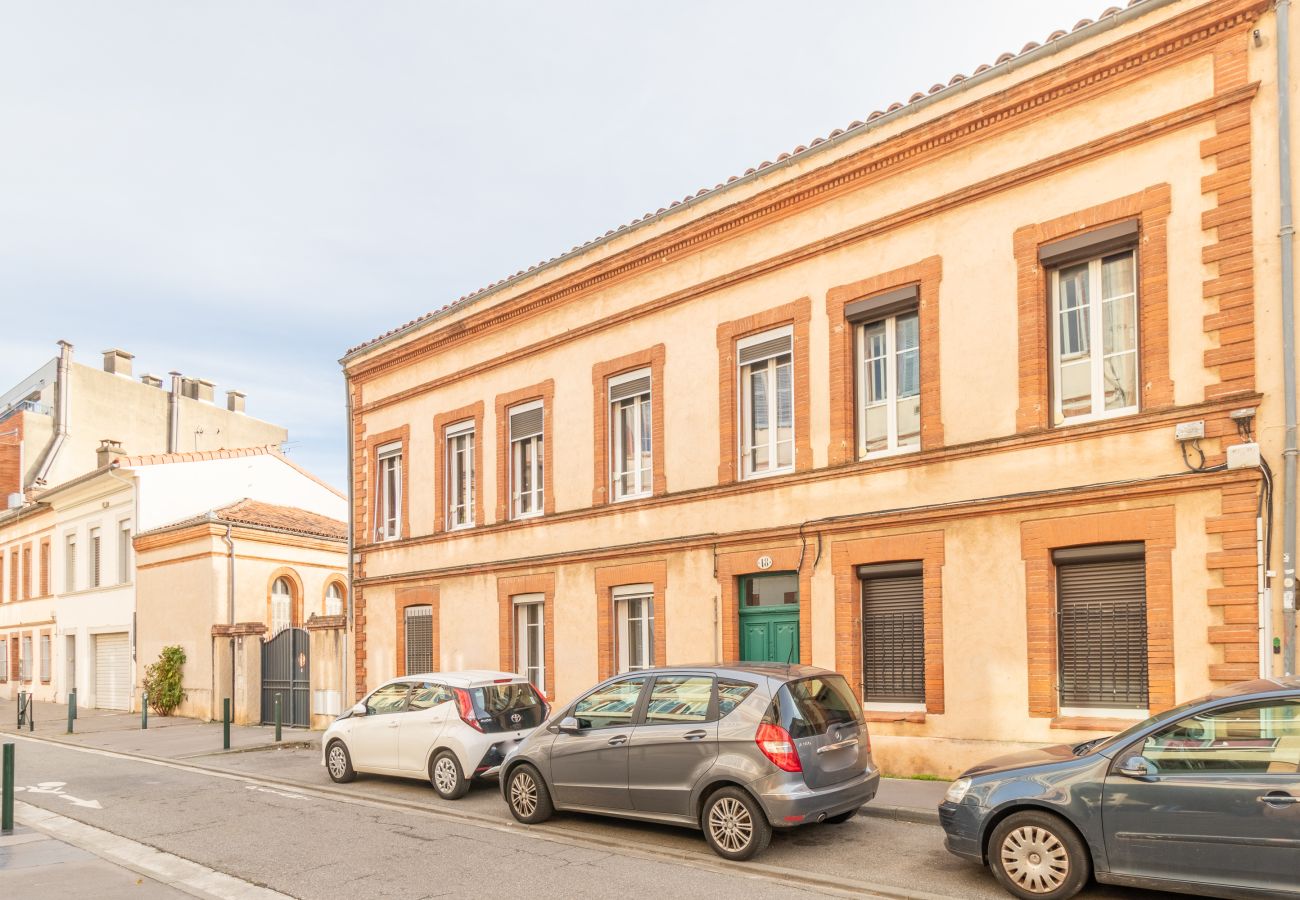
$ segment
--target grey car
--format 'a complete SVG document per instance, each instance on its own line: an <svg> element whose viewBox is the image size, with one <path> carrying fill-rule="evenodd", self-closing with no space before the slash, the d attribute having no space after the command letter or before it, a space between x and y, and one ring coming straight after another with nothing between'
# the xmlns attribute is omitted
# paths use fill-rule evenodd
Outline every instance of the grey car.
<svg viewBox="0 0 1300 900"><path fill-rule="evenodd" d="M1080 891L1092 873L1099 882L1228 898L1300 897L1300 678L1278 678L1236 684L1157 715L1113 737L998 757L971 769L954 782L939 810L950 852L991 867L1002 886L1017 897L1062 900Z"/></svg>
<svg viewBox="0 0 1300 900"><path fill-rule="evenodd" d="M809 666L741 663L721 666L657 668L629 673L607 680L560 709L522 743L503 765L499 784L514 817L525 824L541 823L559 809L702 828L709 845L724 859L746 860L767 846L773 829L817 822L843 823L875 796L879 782L859 704L842 675Z"/></svg>

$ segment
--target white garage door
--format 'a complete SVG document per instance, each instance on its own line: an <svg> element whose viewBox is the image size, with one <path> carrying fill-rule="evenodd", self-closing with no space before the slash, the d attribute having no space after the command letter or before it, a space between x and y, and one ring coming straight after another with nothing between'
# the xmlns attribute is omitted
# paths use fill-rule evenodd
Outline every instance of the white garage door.
<svg viewBox="0 0 1300 900"><path fill-rule="evenodd" d="M128 709L130 690L130 656L128 633L96 634L94 638L96 657L96 707L110 709Z"/></svg>

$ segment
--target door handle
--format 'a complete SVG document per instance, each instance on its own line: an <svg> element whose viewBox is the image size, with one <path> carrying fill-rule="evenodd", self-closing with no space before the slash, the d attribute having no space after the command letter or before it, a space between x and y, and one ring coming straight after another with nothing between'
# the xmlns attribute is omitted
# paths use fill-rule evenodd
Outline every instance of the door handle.
<svg viewBox="0 0 1300 900"><path fill-rule="evenodd" d="M816 751L817 754L822 754L840 749L844 749L849 747L856 746L859 742L857 737L851 737L834 743L821 746Z"/></svg>
<svg viewBox="0 0 1300 900"><path fill-rule="evenodd" d="M1279 791L1269 793L1256 798L1259 802L1271 805L1283 805L1296 804L1300 803L1300 797L1293 796Z"/></svg>
<svg viewBox="0 0 1300 900"><path fill-rule="evenodd" d="M628 739L626 735L612 736L608 741L609 746L619 746L626 743Z"/></svg>
<svg viewBox="0 0 1300 900"><path fill-rule="evenodd" d="M683 739L688 740L699 740L707 736L707 732L704 730L693 730L682 735Z"/></svg>

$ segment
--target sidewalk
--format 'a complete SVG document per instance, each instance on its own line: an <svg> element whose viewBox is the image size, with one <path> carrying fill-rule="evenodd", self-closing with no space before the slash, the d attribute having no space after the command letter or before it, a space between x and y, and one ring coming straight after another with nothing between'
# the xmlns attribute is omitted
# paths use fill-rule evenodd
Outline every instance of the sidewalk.
<svg viewBox="0 0 1300 900"><path fill-rule="evenodd" d="M87 896L88 888L93 885L93 893L97 900L117 900L128 897L152 900L190 896L44 833L17 823L11 835L0 835L0 896L22 900L37 898L44 900L78 900Z"/></svg>

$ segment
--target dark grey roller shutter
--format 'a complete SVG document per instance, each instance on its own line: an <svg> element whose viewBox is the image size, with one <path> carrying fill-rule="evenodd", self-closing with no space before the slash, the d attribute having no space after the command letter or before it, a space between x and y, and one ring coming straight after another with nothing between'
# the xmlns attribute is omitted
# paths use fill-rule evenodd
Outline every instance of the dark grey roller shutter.
<svg viewBox="0 0 1300 900"><path fill-rule="evenodd" d="M739 351L738 360L741 366L762 360L792 352L792 336L787 334L745 347Z"/></svg>
<svg viewBox="0 0 1300 900"><path fill-rule="evenodd" d="M649 374L641 377L624 381L610 388L610 401L617 401L629 397L649 393L651 389L651 378Z"/></svg>
<svg viewBox="0 0 1300 900"><path fill-rule="evenodd" d="M409 674L435 672L432 649L432 610L430 606L415 606L405 608L405 657L406 661L405 672Z"/></svg>
<svg viewBox="0 0 1300 900"><path fill-rule="evenodd" d="M1065 707L1096 707L1147 708L1148 699L1147 619L1145 587L1145 561L1141 543L1058 552L1055 556L1057 566L1060 702Z"/></svg>
<svg viewBox="0 0 1300 900"><path fill-rule="evenodd" d="M514 441L541 434L543 429L544 413L544 407L539 406L510 414L510 440Z"/></svg>
<svg viewBox="0 0 1300 900"><path fill-rule="evenodd" d="M863 685L865 699L869 701L922 703L925 699L925 653L923 581L921 564L917 562L858 567L862 581L862 615Z"/></svg>

